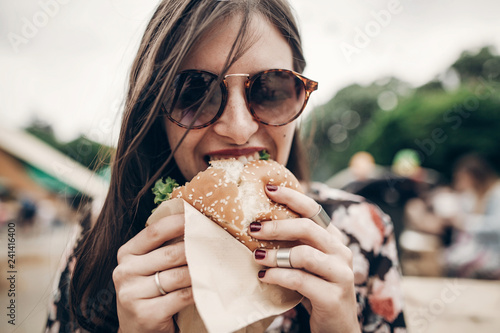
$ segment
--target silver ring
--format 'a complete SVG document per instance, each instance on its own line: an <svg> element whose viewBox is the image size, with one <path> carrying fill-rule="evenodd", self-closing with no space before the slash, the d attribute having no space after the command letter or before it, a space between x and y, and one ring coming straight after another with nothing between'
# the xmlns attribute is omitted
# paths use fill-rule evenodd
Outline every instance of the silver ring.
<svg viewBox="0 0 500 333"><path fill-rule="evenodd" d="M310 219L319 225L325 228L330 224L331 220L331 219L321 205L319 205L319 208L317 213L311 217L308 219Z"/></svg>
<svg viewBox="0 0 500 333"><path fill-rule="evenodd" d="M276 257L276 266L280 268L293 268L290 258L292 248L281 248L277 250Z"/></svg>
<svg viewBox="0 0 500 333"><path fill-rule="evenodd" d="M161 295L165 295L167 294L163 288L162 287L159 280L159 273L160 273L158 270L155 274L155 282L158 289L161 294Z"/></svg>

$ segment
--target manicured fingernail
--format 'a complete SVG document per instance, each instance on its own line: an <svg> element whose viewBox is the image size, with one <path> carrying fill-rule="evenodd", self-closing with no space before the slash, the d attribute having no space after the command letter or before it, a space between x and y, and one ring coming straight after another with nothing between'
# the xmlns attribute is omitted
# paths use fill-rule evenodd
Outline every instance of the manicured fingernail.
<svg viewBox="0 0 500 333"><path fill-rule="evenodd" d="M257 249L256 251L255 249L254 255L255 259L260 260L264 259L266 256L266 251L262 249Z"/></svg>
<svg viewBox="0 0 500 333"><path fill-rule="evenodd" d="M260 222L252 222L250 225L250 231L253 232L257 232L261 230L262 226Z"/></svg>
<svg viewBox="0 0 500 333"><path fill-rule="evenodd" d="M264 278L265 274L266 274L266 270L260 270L258 273L258 277L260 278Z"/></svg>
<svg viewBox="0 0 500 333"><path fill-rule="evenodd" d="M266 187L268 191L273 192L277 191L278 190L278 186L269 184L267 184Z"/></svg>

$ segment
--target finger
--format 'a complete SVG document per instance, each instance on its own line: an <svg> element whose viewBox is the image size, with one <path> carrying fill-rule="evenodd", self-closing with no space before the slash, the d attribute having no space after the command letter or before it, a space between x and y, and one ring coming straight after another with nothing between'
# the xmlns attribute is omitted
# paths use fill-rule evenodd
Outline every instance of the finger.
<svg viewBox="0 0 500 333"><path fill-rule="evenodd" d="M269 188L271 188L266 186L266 193L272 200L285 205L305 218L309 218L317 214L321 206L313 199L297 191L293 190L289 188L276 186L272 187L276 190L270 191ZM343 242L345 242L344 238L344 234L336 227L331 223L329 223L327 228L330 232L330 233Z"/></svg>
<svg viewBox="0 0 500 333"><path fill-rule="evenodd" d="M160 313L167 313L171 316L177 313L184 308L189 305L194 304L193 294L192 287L186 287L188 288L179 289L169 293L161 297L156 297L149 300L149 307L148 311ZM161 309L161 311L158 310Z"/></svg>
<svg viewBox="0 0 500 333"><path fill-rule="evenodd" d="M348 239L347 235L342 232L332 223L331 223L327 226L326 230L344 245L348 244L349 239Z"/></svg>
<svg viewBox="0 0 500 333"><path fill-rule="evenodd" d="M163 246L143 255L139 255L129 256L126 261L124 259L121 265L124 265L130 275L150 276L158 271L162 271L181 266L186 265L187 261L185 251L185 243L183 241L170 245Z"/></svg>
<svg viewBox="0 0 500 333"><path fill-rule="evenodd" d="M141 255L149 252L159 247L166 242L184 234L184 217L183 213L178 215L173 215L160 219L155 223L145 228L121 247L118 252L118 263L120 263L121 258L129 254L136 255Z"/></svg>
<svg viewBox="0 0 500 333"><path fill-rule="evenodd" d="M274 186L266 186L266 193L270 199L276 202L283 204L303 217L310 217L317 213L319 205L316 201L308 196L297 191L286 187Z"/></svg>
<svg viewBox="0 0 500 333"><path fill-rule="evenodd" d="M305 218L309 218L315 216L318 212L321 207L315 200L299 192L289 188L285 187L274 186L275 190L271 191L266 186L266 191L268 195L272 200L285 205ZM343 241L344 236L339 229L335 227L332 223L329 223L327 229L338 239Z"/></svg>
<svg viewBox="0 0 500 333"><path fill-rule="evenodd" d="M148 276L136 276L126 281L126 283L117 283L117 298L123 303L128 301L132 302L136 300L153 298L163 296L155 281L155 274ZM191 286L191 280L187 266L183 266L166 271L160 272L158 278L161 288L167 293L186 288Z"/></svg>
<svg viewBox="0 0 500 333"><path fill-rule="evenodd" d="M332 282L340 282L343 276L349 276L350 271L352 271L352 252L346 247L341 248L334 254L326 254L312 247L304 245L300 245L290 249L289 256L290 265L295 269L302 269ZM277 267L277 262L276 258L278 250L274 249L258 249L254 251L254 257L257 263L270 267Z"/></svg>
<svg viewBox="0 0 500 333"><path fill-rule="evenodd" d="M149 299L129 300L117 300L121 307L128 309L128 312L135 314L141 321L143 331L164 331L166 328L159 329L158 325L162 326L162 324L168 323L174 315L186 307L195 303L194 302L192 288L190 287L177 290L161 297L157 297Z"/></svg>
<svg viewBox="0 0 500 333"><path fill-rule="evenodd" d="M191 280L188 268L187 266L182 266L171 269L165 271L161 271L158 275L158 280L162 289L168 294L177 290L183 289L191 286ZM156 284L155 278L155 274L145 277L141 277L140 283L145 286L140 296L142 298L146 299L156 297L164 297L159 289Z"/></svg>
<svg viewBox="0 0 500 333"><path fill-rule="evenodd" d="M315 299L325 297L325 298L332 297L331 293L327 290L331 290L331 283L309 273L301 270L281 268L272 268L259 271L258 277L261 282L271 284L278 285L287 289L293 290L310 299Z"/></svg>
<svg viewBox="0 0 500 333"><path fill-rule="evenodd" d="M256 239L267 240L280 240L299 241L305 244L310 245L324 252L332 253L341 242L331 233L326 230L309 219L301 218L296 219L276 220L260 222L251 222L249 229L249 234Z"/></svg>
<svg viewBox="0 0 500 333"><path fill-rule="evenodd" d="M310 274L302 270L278 268L272 268L267 270L261 270L259 273L259 279L264 283L273 284L281 286L288 289L297 291L302 295L311 300L314 308L331 308L332 302L348 304L355 304L355 297L353 277L352 272L344 277L345 283L336 284L326 281L320 277Z"/></svg>

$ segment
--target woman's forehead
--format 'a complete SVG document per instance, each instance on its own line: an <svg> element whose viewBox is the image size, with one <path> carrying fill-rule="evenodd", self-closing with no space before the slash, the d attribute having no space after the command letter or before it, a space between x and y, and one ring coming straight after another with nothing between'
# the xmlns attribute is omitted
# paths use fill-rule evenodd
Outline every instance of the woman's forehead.
<svg viewBox="0 0 500 333"><path fill-rule="evenodd" d="M263 67L258 70L273 68L284 68L293 69L293 58L291 49L288 43L277 28L266 19L260 15L253 15L243 38L243 48L244 52L235 62L241 67ZM200 38L184 61L181 70L188 69L198 69L218 73L223 69L235 41L238 37L238 33L242 23L241 15L235 15L217 23Z"/></svg>

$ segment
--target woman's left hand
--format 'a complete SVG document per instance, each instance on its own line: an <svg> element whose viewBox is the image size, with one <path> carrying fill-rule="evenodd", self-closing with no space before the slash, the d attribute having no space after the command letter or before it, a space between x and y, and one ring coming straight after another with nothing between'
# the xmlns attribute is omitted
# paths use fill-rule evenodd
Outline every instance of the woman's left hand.
<svg viewBox="0 0 500 333"><path fill-rule="evenodd" d="M293 268L278 268L276 264L276 256L277 250L257 249L254 253L255 262L270 268L259 272L259 277L262 282L281 286L298 292L310 301L310 322L311 332L360 332L360 327L357 318L357 306L352 265L352 254L349 248L343 244L343 234L332 224L325 229L308 218L312 216L318 212L319 206L313 199L297 191L284 187L267 186L266 191L268 196L274 201L284 204L304 218L278 220L252 223L250 233L254 238L266 240L298 240L303 244L290 249L290 262Z"/></svg>

